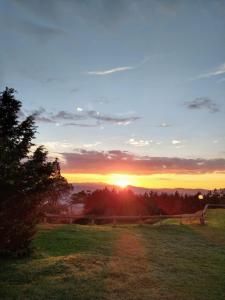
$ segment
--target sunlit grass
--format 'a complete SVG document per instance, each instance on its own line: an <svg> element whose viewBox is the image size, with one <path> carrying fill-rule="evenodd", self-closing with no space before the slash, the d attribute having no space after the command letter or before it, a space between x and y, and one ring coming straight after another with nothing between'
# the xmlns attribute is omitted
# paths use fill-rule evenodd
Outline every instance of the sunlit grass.
<svg viewBox="0 0 225 300"><path fill-rule="evenodd" d="M224 300L225 292L225 274L224 270L225 262L225 210L211 210L208 215L206 226L188 224L180 225L178 220L160 225L141 225L95 226L65 225L45 225L39 226L39 231L34 242L36 249L32 257L26 259L1 261L0 276L0 299L78 299L85 300L94 299L98 300L115 299L124 300L128 299L149 300L171 299L187 300L191 299L196 300Z"/></svg>

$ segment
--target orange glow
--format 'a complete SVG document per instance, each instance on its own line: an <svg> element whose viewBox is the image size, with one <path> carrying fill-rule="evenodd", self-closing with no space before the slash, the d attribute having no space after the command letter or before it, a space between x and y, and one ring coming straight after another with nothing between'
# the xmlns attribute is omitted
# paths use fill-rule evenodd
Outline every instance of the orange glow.
<svg viewBox="0 0 225 300"><path fill-rule="evenodd" d="M151 175L111 174L91 174L85 173L81 174L71 173L64 173L63 176L65 176L69 182L78 183L104 183L112 185L124 186L129 185L142 187L149 188L192 188L217 189L225 187L225 174L221 173L192 174L157 174ZM121 181L121 185L118 183Z"/></svg>

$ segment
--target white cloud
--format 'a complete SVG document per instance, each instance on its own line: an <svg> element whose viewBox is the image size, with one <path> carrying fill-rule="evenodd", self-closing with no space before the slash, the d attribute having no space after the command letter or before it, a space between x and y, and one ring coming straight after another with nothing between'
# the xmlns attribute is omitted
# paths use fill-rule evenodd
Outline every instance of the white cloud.
<svg viewBox="0 0 225 300"><path fill-rule="evenodd" d="M101 142L97 142L95 143L83 144L83 147L86 148L91 148L101 144Z"/></svg>
<svg viewBox="0 0 225 300"><path fill-rule="evenodd" d="M62 152L66 150L68 151L73 149L74 147L74 145L70 143L65 142L51 141L52 142L47 142L43 143L46 148L49 152L59 152L63 151Z"/></svg>
<svg viewBox="0 0 225 300"><path fill-rule="evenodd" d="M225 74L225 63L222 64L213 70L209 72L201 74L199 76L198 75L196 79L208 78L220 75Z"/></svg>
<svg viewBox="0 0 225 300"><path fill-rule="evenodd" d="M126 71L134 69L134 67L132 66L126 66L122 67L118 67L106 70L92 71L85 72L87 73L85 74L92 75L108 75L113 73Z"/></svg>
<svg viewBox="0 0 225 300"><path fill-rule="evenodd" d="M182 143L180 140L172 140L172 144L174 145L178 145Z"/></svg>
<svg viewBox="0 0 225 300"><path fill-rule="evenodd" d="M64 164L66 163L66 159L62 153L59 152L71 151L74 149L74 145L65 141L61 142L57 141L48 141L50 142L46 142L40 143L46 148L49 153L48 155L50 159L54 159L57 157L60 161L60 163Z"/></svg>
<svg viewBox="0 0 225 300"><path fill-rule="evenodd" d="M82 112L83 110L83 108L79 107L76 108L76 109L78 112Z"/></svg>
<svg viewBox="0 0 225 300"><path fill-rule="evenodd" d="M127 71L135 69L140 67L144 64L149 61L151 57L147 57L142 60L142 61L137 64L129 66L125 66L117 67L105 70L97 70L85 72L86 74L91 75L101 75L99 76L109 75L114 73Z"/></svg>
<svg viewBox="0 0 225 300"><path fill-rule="evenodd" d="M158 126L163 128L170 127L171 127L171 125L165 122L163 122Z"/></svg>
<svg viewBox="0 0 225 300"><path fill-rule="evenodd" d="M148 145L154 141L151 140L142 140L144 139L137 140L133 138L130 138L127 142L127 144L129 144L133 146L140 147L148 146Z"/></svg>

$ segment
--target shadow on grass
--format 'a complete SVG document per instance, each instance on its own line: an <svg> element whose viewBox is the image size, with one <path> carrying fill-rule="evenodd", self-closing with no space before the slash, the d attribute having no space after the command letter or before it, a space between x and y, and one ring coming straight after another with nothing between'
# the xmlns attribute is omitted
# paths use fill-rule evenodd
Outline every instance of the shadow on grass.
<svg viewBox="0 0 225 300"><path fill-rule="evenodd" d="M46 230L45 227L41 228L36 237L33 244L36 249L38 249L38 252L44 255L56 256L69 255L75 253L90 253L97 254L110 255L113 241L115 237L116 233L110 226L98 226L76 225L65 225L50 230Z"/></svg>
<svg viewBox="0 0 225 300"><path fill-rule="evenodd" d="M64 226L54 226L50 228L47 226L41 226L39 231L34 241L34 245L36 248L36 252L32 257L20 259L15 259L1 260L0 277L0 299L77 299L81 300L98 299L105 299L105 289L102 283L106 275L107 265L112 249L112 244L116 237L116 232L109 227L105 227L70 225Z"/></svg>

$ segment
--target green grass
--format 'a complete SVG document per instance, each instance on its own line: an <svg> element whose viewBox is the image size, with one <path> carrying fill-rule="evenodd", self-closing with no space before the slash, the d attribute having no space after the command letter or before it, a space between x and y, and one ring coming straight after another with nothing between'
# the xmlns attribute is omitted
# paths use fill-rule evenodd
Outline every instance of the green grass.
<svg viewBox="0 0 225 300"><path fill-rule="evenodd" d="M133 299L146 300L172 299L187 300L221 300L225 298L225 210L211 210L207 213L207 226L193 225L179 225L179 220L173 220L172 224L166 220L162 225L123 225L114 227L110 226L48 225L41 225L34 241L35 251L32 257L24 259L0 261L0 299L60 299L103 300L110 299L129 300Z"/></svg>
<svg viewBox="0 0 225 300"><path fill-rule="evenodd" d="M0 299L92 299L103 299L105 291L102 282L106 275L107 263L113 248L113 241L116 234L111 227L82 226L76 225L53 226L40 226L39 231L34 242L36 250L33 257L25 259L1 261L0 276Z"/></svg>

